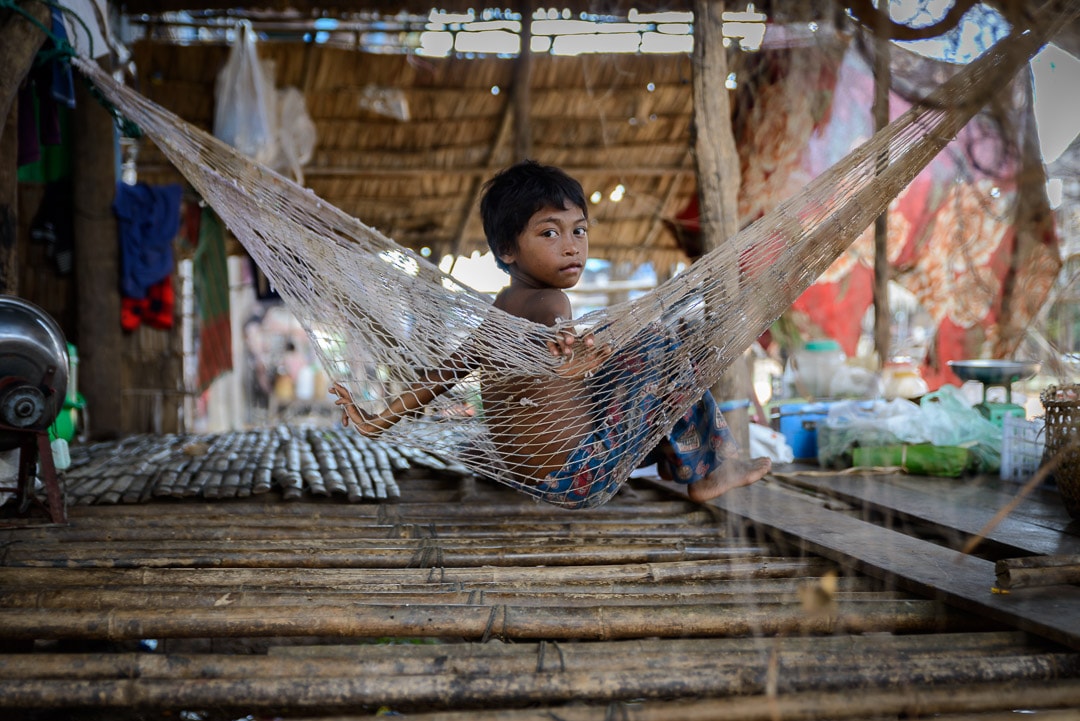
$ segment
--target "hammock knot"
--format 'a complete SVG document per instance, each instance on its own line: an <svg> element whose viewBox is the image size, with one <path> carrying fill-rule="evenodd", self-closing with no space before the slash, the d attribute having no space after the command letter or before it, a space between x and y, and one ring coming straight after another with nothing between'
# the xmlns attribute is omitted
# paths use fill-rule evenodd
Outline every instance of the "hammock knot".
<svg viewBox="0 0 1080 721"><path fill-rule="evenodd" d="M114 121L122 136L128 138L137 139L142 138L144 134L142 130L136 123L125 116L114 103L109 100L95 84L88 80L84 76L85 84L92 97L99 102L106 111L112 116Z"/></svg>

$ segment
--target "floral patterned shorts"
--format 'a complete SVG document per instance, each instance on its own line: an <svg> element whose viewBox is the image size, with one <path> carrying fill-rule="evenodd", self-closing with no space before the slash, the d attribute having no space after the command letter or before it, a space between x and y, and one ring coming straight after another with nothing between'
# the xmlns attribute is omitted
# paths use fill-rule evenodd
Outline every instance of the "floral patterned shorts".
<svg viewBox="0 0 1080 721"><path fill-rule="evenodd" d="M594 507L603 504L615 494L627 475L622 467L646 442L652 417L670 402L671 382L661 386L660 374L667 358L677 342L668 335L661 336L630 353L619 354L602 372L609 376L601 380L600 388L615 389L598 402L603 414L594 431L571 452L563 468L550 474L541 483L526 490L546 502L570 508ZM712 395L707 391L677 421L669 433L638 465L657 463L664 473L680 483L689 484L704 478L728 458L738 455L738 446ZM668 389L666 396L660 388Z"/></svg>

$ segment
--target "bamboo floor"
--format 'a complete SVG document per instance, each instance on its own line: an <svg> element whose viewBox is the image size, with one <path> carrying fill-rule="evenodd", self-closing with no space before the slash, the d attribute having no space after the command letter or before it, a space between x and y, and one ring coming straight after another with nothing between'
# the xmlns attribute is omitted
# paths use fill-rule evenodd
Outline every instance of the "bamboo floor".
<svg viewBox="0 0 1080 721"><path fill-rule="evenodd" d="M1078 531L1049 491L1036 492L971 550L963 550L1015 489L987 480L817 475L793 466L705 506L691 503L668 483L636 478L609 503L597 509L569 511L537 503L509 490L416 458L392 468L385 498L356 496L301 475L302 486L273 482L266 491L243 493L214 493L154 493L178 440L161 438L161 450L141 438L137 475L126 451L96 447L81 463L102 490L124 473L144 480L120 492L71 493L82 484L66 478L69 522L0 530L0 719L359 719L387 713L425 721L796 719L1012 719L1020 710L1044 719L1076 718L1080 702L1080 606L1075 585L1057 583L992 594L996 560L1075 553ZM237 453L251 439L211 439L198 456L210 468Z"/></svg>

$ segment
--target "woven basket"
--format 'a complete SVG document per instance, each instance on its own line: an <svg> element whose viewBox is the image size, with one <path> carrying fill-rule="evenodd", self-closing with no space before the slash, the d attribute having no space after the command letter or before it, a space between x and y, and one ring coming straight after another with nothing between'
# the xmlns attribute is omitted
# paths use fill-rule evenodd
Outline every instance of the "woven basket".
<svg viewBox="0 0 1080 721"><path fill-rule="evenodd" d="M1045 449L1043 457L1043 465L1053 461L1052 475L1057 484L1065 508L1071 517L1080 519L1080 385L1056 386L1051 385L1039 395L1045 412Z"/></svg>

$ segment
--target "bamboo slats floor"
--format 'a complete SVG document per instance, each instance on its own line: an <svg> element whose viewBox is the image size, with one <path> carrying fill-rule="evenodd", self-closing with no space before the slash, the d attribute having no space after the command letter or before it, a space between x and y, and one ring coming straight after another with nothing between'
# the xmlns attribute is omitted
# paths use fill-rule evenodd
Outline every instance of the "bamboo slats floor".
<svg viewBox="0 0 1080 721"><path fill-rule="evenodd" d="M832 515L910 538L895 564L918 567L924 544L946 550L951 541L931 519L887 510L886 488L919 491L912 479L884 479L859 493L876 495L868 504L850 487L828 492L830 478L775 476L714 506L695 505L660 482L635 481L601 509L571 511L536 503L510 490L415 463L394 470L400 497L350 499L346 491L316 495L307 483L286 503L287 485L243 497L148 493L139 503L96 501L69 507L69 524L0 530L0 713L4 719L110 719L369 718L380 711L428 721L566 719L694 720L698 719L1015 718L1015 710L1038 711L1038 718L1070 718L1080 703L1080 650L1015 616L996 614L868 564L865 549L838 550L826 540L830 528L851 543L852 532ZM249 441L232 439L200 455L205 463ZM997 541L978 560L993 567L993 556L1017 550ZM154 455L146 454L143 489L157 484ZM761 498L786 517L764 522ZM1068 592L1054 587L1016 591L1034 597ZM97 475L115 476L98 448ZM783 526L803 522L806 538Z"/></svg>

